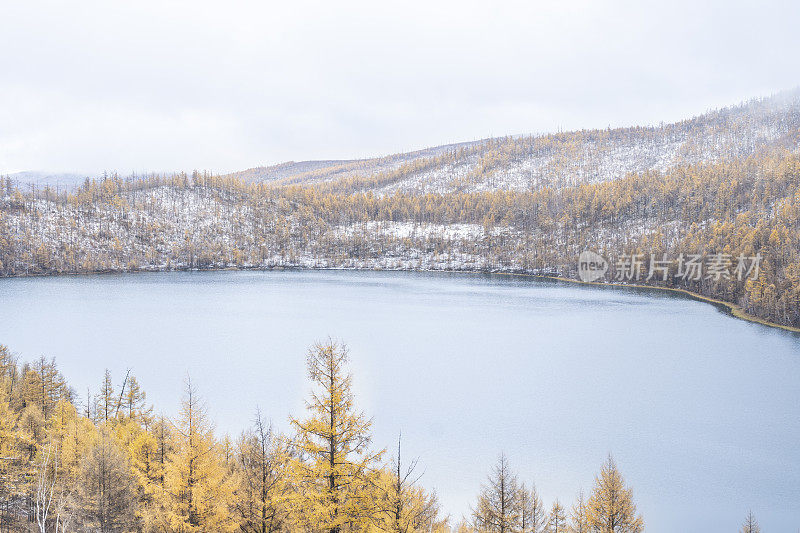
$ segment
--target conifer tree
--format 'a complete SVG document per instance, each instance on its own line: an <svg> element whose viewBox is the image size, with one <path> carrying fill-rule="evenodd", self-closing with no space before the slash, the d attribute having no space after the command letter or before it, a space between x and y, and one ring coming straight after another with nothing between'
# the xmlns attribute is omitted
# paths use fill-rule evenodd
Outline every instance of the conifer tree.
<svg viewBox="0 0 800 533"><path fill-rule="evenodd" d="M174 451L167 462L165 477L166 491L169 496L168 519L170 529L184 532L209 531L231 531L236 528L230 512L233 504L233 490L213 434L213 427L208 420L206 408L191 380L187 378L185 392L179 417L174 425Z"/></svg>
<svg viewBox="0 0 800 533"><path fill-rule="evenodd" d="M18 427L18 417L9 404L6 391L0 391L0 497L3 501L7 501L17 491L17 487L21 485L22 468L19 467L19 448L23 438Z"/></svg>
<svg viewBox="0 0 800 533"><path fill-rule="evenodd" d="M98 418L105 422L114 416L118 403L115 394L110 371L105 369L103 381L98 399L97 414Z"/></svg>
<svg viewBox="0 0 800 533"><path fill-rule="evenodd" d="M520 513L521 533L541 533L545 530L547 523L547 514L535 484L531 484L531 488L527 489L524 483L520 486L520 503L521 509Z"/></svg>
<svg viewBox="0 0 800 533"><path fill-rule="evenodd" d="M131 375L127 381L127 385L123 400L124 415L130 419L141 418L141 423L148 423L153 408L146 406L146 394L141 388L136 377Z"/></svg>
<svg viewBox="0 0 800 533"><path fill-rule="evenodd" d="M76 500L83 527L105 533L129 531L136 529L137 495L126 457L114 441L114 437L109 428L102 427L97 441L82 461L78 478Z"/></svg>
<svg viewBox="0 0 800 533"><path fill-rule="evenodd" d="M740 530L741 533L760 533L761 531L760 527L755 517L750 510Z"/></svg>
<svg viewBox="0 0 800 533"><path fill-rule="evenodd" d="M566 516L564 508L556 498L551 509L548 520L547 529L547 533L566 533Z"/></svg>
<svg viewBox="0 0 800 533"><path fill-rule="evenodd" d="M522 514L520 488L518 484L517 477L511 470L505 455L501 454L492 472L488 477L487 482L481 489L476 507L474 511L474 521L476 529L492 533L511 533L517 531L521 524Z"/></svg>
<svg viewBox="0 0 800 533"><path fill-rule="evenodd" d="M446 521L439 518L439 502L435 493L428 493L417 484L422 474L416 474L417 460L412 460L405 466L402 461L401 448L401 438L398 438L397 454L392 460L389 469L378 473L375 481L378 490L376 496L379 511L376 522L382 531L389 531L397 533L406 533L416 531L428 531L441 528Z"/></svg>
<svg viewBox="0 0 800 533"><path fill-rule="evenodd" d="M571 533L589 533L589 527L586 503L583 491L578 492L578 497L572 508L570 516L570 523Z"/></svg>
<svg viewBox="0 0 800 533"><path fill-rule="evenodd" d="M273 434L271 425L265 422L258 409L254 426L242 435L238 444L238 457L241 474L236 507L242 531L252 533L265 533L279 531L287 528L288 518L288 506L287 502L289 489L284 469L287 456L283 447Z"/></svg>
<svg viewBox="0 0 800 533"><path fill-rule="evenodd" d="M365 490L371 470L384 451L372 452L369 447L371 440L370 430L372 421L356 408L352 390L352 378L347 369L348 353L347 347L329 339L328 343L316 343L307 354L307 373L315 388L306 404L308 415L306 419L289 418L297 434L292 443L297 458L292 462L293 472L301 492L299 503L303 509L303 515L315 526L333 533L339 533L345 525L364 524L375 511L370 492Z"/></svg>
<svg viewBox="0 0 800 533"><path fill-rule="evenodd" d="M633 498L632 490L626 487L622 476L613 459L610 455L602 467L600 473L595 479L595 486L587 505L588 522L592 530L601 533L640 533L644 528L642 516L637 514L636 508Z"/></svg>

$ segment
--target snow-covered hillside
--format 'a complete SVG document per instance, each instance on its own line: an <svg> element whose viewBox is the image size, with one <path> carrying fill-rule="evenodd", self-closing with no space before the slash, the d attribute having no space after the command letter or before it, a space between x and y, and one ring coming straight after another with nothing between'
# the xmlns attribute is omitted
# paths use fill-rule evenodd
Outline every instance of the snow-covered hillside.
<svg viewBox="0 0 800 533"><path fill-rule="evenodd" d="M447 146L367 160L291 163L248 170L233 175L249 181L269 181L278 185L332 183L357 180L358 190L372 190L379 194L399 192L414 194L508 190L526 191L547 187L560 187L618 179L632 172L663 171L678 165L745 157L766 148L783 147L796 151L800 126L800 89L714 111L681 122L653 127L635 127L600 130L586 130L535 136L516 136Z"/></svg>
<svg viewBox="0 0 800 533"><path fill-rule="evenodd" d="M288 267L477 270L575 275L576 257L587 248L614 255L637 253L650 262L656 254L764 255L763 280L748 285L702 279L693 284L673 275L665 284L736 302L760 317L784 324L800 324L800 94L794 92L659 127L582 131L534 137L510 137L367 161L293 163L263 171L264 183L254 175L218 176L204 173L91 180L70 192L16 185L12 180L0 177L0 275L21 275L103 271Z"/></svg>

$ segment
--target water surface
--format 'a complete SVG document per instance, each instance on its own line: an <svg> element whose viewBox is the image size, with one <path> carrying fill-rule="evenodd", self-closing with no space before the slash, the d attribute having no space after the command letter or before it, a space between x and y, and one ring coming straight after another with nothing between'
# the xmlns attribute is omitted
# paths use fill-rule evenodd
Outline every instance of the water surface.
<svg viewBox="0 0 800 533"><path fill-rule="evenodd" d="M736 531L750 508L767 531L797 531L800 518L800 336L732 318L714 306L666 293L587 287L500 276L325 271L321 272L238 272L114 275L0 280L0 341L26 359L52 355L80 397L98 390L105 367L120 381L129 366L148 393L148 399L170 416L177 412L184 377L189 373L204 395L219 432L237 433L251 421L257 404L279 429L288 429L287 415L300 415L309 388L304 369L305 350L313 341L331 336L345 340L350 347L358 403L374 420L374 444L391 447L402 430L405 454L419 457L425 486L436 489L444 506L455 518L466 512L501 450L526 482L535 481L548 507L556 496L569 507L579 489L590 490L595 472L610 451L634 490L649 532Z"/></svg>

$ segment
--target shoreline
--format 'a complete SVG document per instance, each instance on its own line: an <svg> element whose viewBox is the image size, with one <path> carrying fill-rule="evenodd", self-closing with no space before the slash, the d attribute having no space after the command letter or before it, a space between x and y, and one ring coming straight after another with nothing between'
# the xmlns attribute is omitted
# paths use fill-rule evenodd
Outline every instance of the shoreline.
<svg viewBox="0 0 800 533"><path fill-rule="evenodd" d="M50 277L133 274L181 272L206 272L251 271L261 272L276 271L331 271L335 270L348 271L381 272L440 273L482 275L496 275L539 279L588 286L609 287L619 289L629 288L671 292L699 301L723 308L732 317L749 322L794 333L800 333L800 328L776 323L755 316L747 312L738 304L702 295L683 288L664 287L648 285L593 281L589 282L550 274L537 274L533 273L475 270L427 269L336 267L310 267L294 265L290 266L254 267L187 268L165 269L110 270L106 271L22 274L9 276L0 276L0 279Z"/></svg>

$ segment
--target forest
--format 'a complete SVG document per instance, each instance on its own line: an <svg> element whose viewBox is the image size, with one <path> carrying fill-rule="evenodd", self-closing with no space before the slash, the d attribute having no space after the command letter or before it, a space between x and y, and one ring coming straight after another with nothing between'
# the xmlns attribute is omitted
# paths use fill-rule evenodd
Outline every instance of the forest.
<svg viewBox="0 0 800 533"><path fill-rule="evenodd" d="M641 283L684 289L739 305L752 315L779 324L800 327L800 155L782 148L734 160L675 167L668 172L652 171L603 182L519 192L504 190L417 195L408 193L330 192L331 184L278 186L204 174L121 179L113 175L100 181L89 181L75 191L36 190L24 192L7 178L0 181L0 273L6 276L149 270L248 268L349 268L507 272L554 275L576 279L577 257L584 250L595 250L612 260L625 255L641 255L646 273L653 258L681 255L763 256L757 279L717 278L683 279L673 264L666 275Z"/></svg>
<svg viewBox="0 0 800 533"><path fill-rule="evenodd" d="M614 264L626 257L639 257L645 274L663 257L735 258L760 257L758 274L740 279L733 275L684 277L675 263L660 275L638 283L685 290L735 304L754 317L785 326L800 327L800 92L795 91L669 125L569 132L541 136L509 137L373 160L324 164L321 168L300 164L222 175L206 172L120 176L113 173L67 188L18 183L8 177L0 177L0 276L201 269L335 268L504 272L577 278L577 258L583 250L597 251ZM606 282L631 282L607 277Z"/></svg>
<svg viewBox="0 0 800 533"><path fill-rule="evenodd" d="M470 516L450 517L441 506L435 492L424 489L416 459L403 455L402 438L383 447L372 442L370 417L360 410L353 393L348 350L344 344L330 340L312 345L306 356L307 375L312 388L306 402L306 411L289 417L290 434L276 433L266 415L256 408L252 426L236 437L217 435L200 391L186 378L180 412L171 418L157 412L133 374L115 382L107 370L95 393L80 399L58 369L55 360L43 357L25 364L5 346L0 347L0 531L77 532L184 532L217 531L398 532L431 531L534 533L641 532L645 528L631 491L611 455L601 466L590 493L579 492L568 508L557 499L546 507L533 481L521 482L503 453L487 470L486 482L477 489Z"/></svg>

